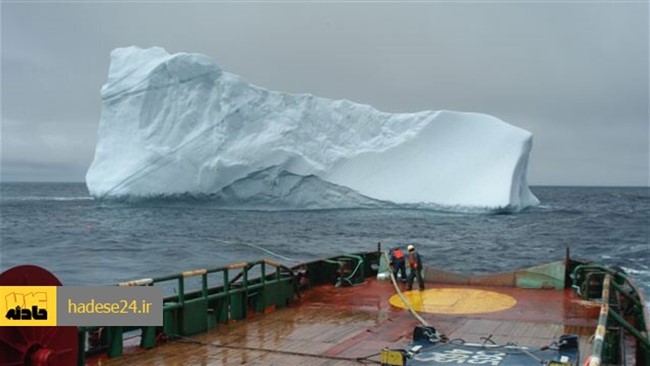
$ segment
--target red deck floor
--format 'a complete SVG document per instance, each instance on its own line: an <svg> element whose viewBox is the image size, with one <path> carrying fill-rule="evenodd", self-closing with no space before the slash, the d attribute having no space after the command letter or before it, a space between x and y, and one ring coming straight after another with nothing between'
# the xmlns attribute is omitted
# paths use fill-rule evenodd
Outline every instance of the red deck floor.
<svg viewBox="0 0 650 366"><path fill-rule="evenodd" d="M339 288L332 286L322 286L306 291L300 301L289 307L266 314L257 314L248 319L218 326L206 333L183 340L164 343L151 350L142 350L137 347L127 349L124 356L110 359L103 356L89 360L86 365L229 365L236 364L259 365L345 365L359 364L355 359L376 354L384 347L405 347L410 340L413 328L419 324L407 310L391 306L388 299L396 293L390 282L371 279L364 284L355 287ZM563 334L576 334L580 336L581 355L588 353L588 338L594 333L599 307L581 300L570 290L533 290L499 287L481 287L481 289L494 291L514 297L518 301L514 307L502 311L466 315L420 314L426 321L451 339L459 338L469 342L482 343L481 338L491 336L491 340L499 344L514 342L520 345L541 347L549 344ZM461 288L464 286L428 285L427 290L445 287Z"/></svg>

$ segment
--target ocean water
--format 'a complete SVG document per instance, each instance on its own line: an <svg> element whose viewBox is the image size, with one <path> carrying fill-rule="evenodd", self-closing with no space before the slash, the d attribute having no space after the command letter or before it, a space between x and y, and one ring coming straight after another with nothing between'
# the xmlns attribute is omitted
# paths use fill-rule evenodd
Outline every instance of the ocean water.
<svg viewBox="0 0 650 366"><path fill-rule="evenodd" d="M478 274L509 270L563 258L568 246L573 258L582 258L622 267L650 295L650 192L648 188L532 187L533 191L541 201L541 206L515 214L467 214L408 209L382 209L291 211L224 211L211 204L196 202L150 202L138 204L108 204L95 201L89 196L84 183L1 183L0 188L0 272L20 264L33 264L45 267L67 285L109 285L119 281L171 274L187 270L225 265L236 262L269 258L289 265L311 259L355 251L374 250L380 241L383 247L413 243L418 247L426 264L444 269Z"/></svg>

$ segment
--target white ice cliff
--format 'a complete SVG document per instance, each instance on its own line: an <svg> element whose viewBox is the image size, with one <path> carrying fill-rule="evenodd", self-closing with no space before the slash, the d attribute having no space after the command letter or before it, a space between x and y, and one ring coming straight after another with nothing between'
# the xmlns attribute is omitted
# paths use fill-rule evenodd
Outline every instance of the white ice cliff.
<svg viewBox="0 0 650 366"><path fill-rule="evenodd" d="M212 60L204 55L183 53L170 55L163 48L118 48L112 52L108 81L101 90L103 105L95 156L86 176L87 188L96 198L151 197L186 195L209 198L227 207L286 209L352 207L377 207L397 204L412 207L430 207L448 209L504 209L516 211L538 203L526 181L528 159L532 144L532 134L485 114L438 111L398 114L380 112L373 107L344 100L331 100L307 94L291 94L267 90L250 84L236 75L225 72Z"/></svg>

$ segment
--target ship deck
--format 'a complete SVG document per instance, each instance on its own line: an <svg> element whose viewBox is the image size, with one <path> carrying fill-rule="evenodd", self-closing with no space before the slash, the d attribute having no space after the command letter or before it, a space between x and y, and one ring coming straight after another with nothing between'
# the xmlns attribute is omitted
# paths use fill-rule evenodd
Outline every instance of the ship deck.
<svg viewBox="0 0 650 366"><path fill-rule="evenodd" d="M135 346L125 349L124 355L113 359L102 356L87 360L86 365L231 365L235 364L258 365L359 365L359 359L379 360L377 355L383 347L404 348L411 340L413 328L420 323L406 310L390 304L390 298L396 294L391 282L369 279L363 284L352 287L317 286L304 292L301 299L290 306L263 314L250 315L247 319L220 325L203 334L166 342L148 351ZM534 290L505 287L476 287L472 288L508 296L517 300L513 306L497 311L481 312L484 300L475 299L474 313L459 314L441 313L430 307L419 313L428 323L452 340L483 344L486 337L498 344L515 343L522 346L546 347L563 334L575 334L579 336L581 359L590 352L589 338L594 334L600 306L582 300L570 290ZM422 296L432 298L443 289L468 289L468 286L428 284L426 291L405 292L412 299ZM443 299L437 299L441 307L455 307Z"/></svg>

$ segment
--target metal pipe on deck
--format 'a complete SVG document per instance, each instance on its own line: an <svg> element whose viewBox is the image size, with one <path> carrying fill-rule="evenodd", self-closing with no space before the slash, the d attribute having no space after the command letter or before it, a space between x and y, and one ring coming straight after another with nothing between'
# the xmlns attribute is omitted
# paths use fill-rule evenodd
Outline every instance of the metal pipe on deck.
<svg viewBox="0 0 650 366"><path fill-rule="evenodd" d="M602 303L597 327L592 346L592 352L589 361L589 366L601 366L603 346L609 312L609 301L610 295L609 291L611 279L611 275L607 274L604 279L601 299Z"/></svg>

